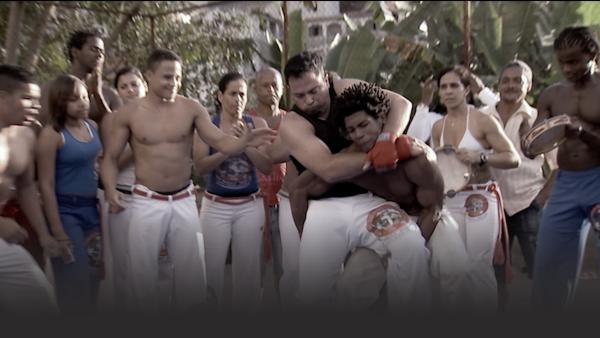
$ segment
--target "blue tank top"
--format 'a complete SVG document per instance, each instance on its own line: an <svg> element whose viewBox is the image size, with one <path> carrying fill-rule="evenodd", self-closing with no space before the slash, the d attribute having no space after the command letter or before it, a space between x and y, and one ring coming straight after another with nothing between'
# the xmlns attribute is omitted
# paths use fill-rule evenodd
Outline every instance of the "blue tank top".
<svg viewBox="0 0 600 338"><path fill-rule="evenodd" d="M85 124L92 137L90 141L86 142L82 142L74 138L68 130L64 127L60 132L64 140L64 145L58 149L56 156L55 173L55 193L65 195L73 195L95 197L97 190L97 175L94 168L96 158L102 147L97 130L86 121Z"/></svg>
<svg viewBox="0 0 600 338"><path fill-rule="evenodd" d="M252 162L244 153L229 157L207 175L207 186L206 191L212 194L227 197L234 197L247 196L258 191L258 183L256 170ZM218 128L220 124L220 115L216 114L211 120ZM243 114L242 119L249 125L253 125L252 117ZM211 147L209 150L209 155L213 154L217 151Z"/></svg>

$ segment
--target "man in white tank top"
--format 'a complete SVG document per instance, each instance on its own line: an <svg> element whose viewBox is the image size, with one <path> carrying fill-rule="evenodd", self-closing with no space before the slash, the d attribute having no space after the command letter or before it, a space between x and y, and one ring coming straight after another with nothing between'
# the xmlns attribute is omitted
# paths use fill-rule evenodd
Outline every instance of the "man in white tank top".
<svg viewBox="0 0 600 338"><path fill-rule="evenodd" d="M469 257L469 269L464 283L465 297L464 306L471 308L475 306L495 310L497 302L497 286L493 266L494 260L503 262L508 266L507 250L499 246L501 236L507 232L501 228L503 213L499 191L490 173L490 167L501 169L516 168L520 163L520 159L514 147L495 119L478 111L467 105L466 98L469 91L469 83L454 66L442 71L438 77L439 95L448 112L446 116L434 124L432 130L432 145L436 148L446 145L452 146L456 151L457 157L471 168L472 174L467 186L452 196L445 197L445 205L459 225L459 230ZM451 171L455 169L441 166L441 171Z"/></svg>

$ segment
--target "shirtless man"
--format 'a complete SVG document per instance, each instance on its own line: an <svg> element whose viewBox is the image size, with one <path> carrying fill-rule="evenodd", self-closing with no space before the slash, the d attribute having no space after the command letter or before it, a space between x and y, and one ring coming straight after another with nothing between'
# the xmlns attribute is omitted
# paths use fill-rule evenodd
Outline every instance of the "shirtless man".
<svg viewBox="0 0 600 338"><path fill-rule="evenodd" d="M571 118L571 124L567 128L567 139L558 149L557 160L559 169L548 201L544 209L541 223L539 229L533 277L533 303L546 309L564 307L572 299L575 290L577 269L579 260L580 234L582 230L582 222L588 218L592 210L598 212L600 208L596 207L600 202L600 108L598 104L600 93L600 76L596 70L600 45L589 27L566 27L554 41L554 48L558 62L565 79L550 86L543 91L538 102L538 117L536 124L550 117L565 114Z"/></svg>
<svg viewBox="0 0 600 338"><path fill-rule="evenodd" d="M395 140L408 123L411 103L398 94L383 90L384 94L390 101L390 112L385 125L374 147L367 153L350 153L336 154L351 143L341 136L332 118L332 104L337 96L347 88L361 81L347 79L333 80L329 79L323 69L322 59L313 53L304 52L291 58L286 65L285 71L286 81L296 105L286 116L280 129L281 137L299 171L309 170L328 183L335 183L320 199L312 200L309 206L300 248L299 267L299 300L309 306L332 306L335 282L347 253L359 246L371 247L383 256L389 251L395 252L389 260L388 276L393 277L390 283L398 288L389 289L388 294L392 307L406 307L428 303L430 299L425 242L418 228L396 204L374 196L365 190L351 183L336 183L361 174L367 169L369 160L376 169L392 169L398 161L408 157L408 152L397 154ZM397 279L404 279L400 284Z"/></svg>
<svg viewBox="0 0 600 338"><path fill-rule="evenodd" d="M105 54L104 43L99 33L88 31L75 31L71 35L66 47L70 65L68 73L77 77L85 82L90 96L90 110L89 114L90 118L100 125L104 115L117 109L122 103L116 91L109 86L104 85L102 79L102 70ZM42 106L40 117L42 123L45 124L49 121L48 108L48 89L46 84L42 90L42 96L41 100Z"/></svg>
<svg viewBox="0 0 600 338"><path fill-rule="evenodd" d="M34 181L34 157L35 133L24 125L34 122L37 117L39 108L40 87L33 81L32 75L20 67L0 64L0 212L9 198L15 195L30 223L35 230L41 244L48 256L59 256L61 247L50 234L39 201L39 193ZM40 268L28 252L20 245L28 236L27 232L10 218L0 217L0 311L28 314L35 312L57 313L58 309L56 305L53 288Z"/></svg>
<svg viewBox="0 0 600 338"><path fill-rule="evenodd" d="M350 179L354 183L389 201L395 202L417 222L431 252L430 269L434 278L435 287L439 288L440 306L456 306L452 302L456 294L456 286L463 278L466 265L466 253L455 224L448 212L441 209L444 196L443 179L437 165L433 151L421 141L409 137L411 157L399 163L395 170L374 175L369 173ZM389 107L382 98L381 91L374 86L361 83L348 88L337 98L334 113L336 124L342 126L341 131L354 144L344 151L355 151L368 152L374 144L385 120ZM359 248L351 254L344 265L344 271L338 280L336 286L338 297L337 301L346 308L363 310L372 305L379 299L381 287L385 280L384 260L370 252L365 248ZM328 190L328 184L317 178L311 179L312 173L305 171L293 184L291 199L298 227L301 232L308 203L307 196L316 197ZM406 136L400 136L397 141L399 154L404 151L401 143Z"/></svg>
<svg viewBox="0 0 600 338"><path fill-rule="evenodd" d="M409 142L410 157L400 163L397 169L375 175L367 173L348 180L389 201L395 202L410 215L419 218L419 225L424 238L428 240L432 236L443 199L443 179L435 163L435 155L431 149L416 139L402 136L396 140L398 151L404 152L405 142ZM387 117L390 102L384 100L381 90L375 86L364 83L358 83L346 89L336 100L336 104L332 113L336 125L341 126L340 131L345 137L354 143L343 152L368 152L374 145ZM326 192L331 187L309 171L305 171L292 185L292 211L296 225L302 234L308 203L307 197L317 197Z"/></svg>
<svg viewBox="0 0 600 338"><path fill-rule="evenodd" d="M437 79L441 103L447 107L447 113L444 118L434 123L432 130L432 144L435 149L446 145L455 148L459 160L472 168L472 175L466 187L451 197L447 196L444 203L459 226L459 230L470 260L470 270L468 274L468 307L481 305L490 309L497 309L497 285L493 265L494 259L501 260L500 256L495 257L497 243L502 234L503 240L507 239L506 227L501 221L504 215L497 187L491 176L490 167L502 169L517 168L520 163L520 158L514 146L503 131L498 121L490 115L484 114L468 105L466 99L470 89L469 82L456 67L450 67L441 71ZM505 264L509 263L507 244L505 240L504 259ZM453 170L456 168L446 168L440 165L440 170Z"/></svg>
<svg viewBox="0 0 600 338"><path fill-rule="evenodd" d="M205 108L196 101L176 94L181 84L182 67L180 57L168 50L155 50L149 57L145 74L148 81L148 92L147 96L123 107L113 121L111 135L101 170L108 203L112 212L121 211L120 195L116 189L119 155L129 140L134 155L136 184L133 189L133 199L130 205L132 215L129 233L130 264L134 306L138 309L156 313L158 305L157 296L158 260L161 244L165 243L173 264L174 280L174 290L173 307L178 310L188 310L205 302L206 294L206 281L203 258L204 250L193 185L190 180L191 175L193 134L197 131L203 141L224 154L242 153L246 146L256 146L273 138L274 132L269 129L255 129L251 131L244 123L236 126L238 138L224 134L212 124Z"/></svg>

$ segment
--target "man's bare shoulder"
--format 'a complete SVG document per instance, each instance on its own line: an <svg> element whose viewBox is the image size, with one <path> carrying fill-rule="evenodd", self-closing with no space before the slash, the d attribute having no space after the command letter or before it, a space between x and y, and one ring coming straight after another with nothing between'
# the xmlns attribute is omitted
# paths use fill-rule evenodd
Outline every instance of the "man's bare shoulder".
<svg viewBox="0 0 600 338"><path fill-rule="evenodd" d="M281 127L280 125L280 130L287 129L292 129L302 126L310 125L310 124L306 119L296 112L292 110L289 110L285 115L282 120Z"/></svg>
<svg viewBox="0 0 600 338"><path fill-rule="evenodd" d="M573 86L572 84L565 80L563 80L552 84L545 88L544 88L540 94L538 101L543 99L548 100L549 100L559 95L568 91L572 90Z"/></svg>
<svg viewBox="0 0 600 338"><path fill-rule="evenodd" d="M297 113L293 111L289 111L284 117L282 122L279 128L279 133L284 140L290 138L288 137L293 137L297 138L300 134L306 137L310 137L310 135L314 135L314 127L303 117Z"/></svg>
<svg viewBox="0 0 600 338"><path fill-rule="evenodd" d="M208 115L208 111L198 100L180 95L177 95L175 99L175 109L180 112L185 112L191 114L196 117L201 114L205 114Z"/></svg>
<svg viewBox="0 0 600 338"><path fill-rule="evenodd" d="M336 79L332 80L333 86L335 91L337 95L339 95L346 89L357 83L363 83L364 81L357 79L343 78L339 78L341 79Z"/></svg>

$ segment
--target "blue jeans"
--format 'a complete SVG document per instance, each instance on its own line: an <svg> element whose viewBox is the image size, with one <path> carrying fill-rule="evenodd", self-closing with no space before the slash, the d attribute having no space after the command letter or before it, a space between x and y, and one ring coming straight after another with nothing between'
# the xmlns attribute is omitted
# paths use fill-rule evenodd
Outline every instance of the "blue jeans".
<svg viewBox="0 0 600 338"><path fill-rule="evenodd" d="M533 272L538 226L540 221L542 208L538 202L534 200L529 207L511 216L507 216L507 223L511 250L515 236L516 236L527 266L527 271L529 278L532 278Z"/></svg>
<svg viewBox="0 0 600 338"><path fill-rule="evenodd" d="M74 263L65 264L61 258L53 258L52 263L56 287L57 300L62 313L84 313L94 311L99 288L100 274L99 268L92 266L88 256L86 241L91 235L99 233L100 221L95 197L82 197L70 195L57 195L60 219L65 232L73 243L73 255L75 259Z"/></svg>
<svg viewBox="0 0 600 338"><path fill-rule="evenodd" d="M533 279L533 304L547 309L564 307L573 296L576 284L577 272L581 257L581 246L585 243L581 240L582 222L587 219L592 207L600 201L600 167L582 171L571 171L559 170L548 203L544 209L538 236Z"/></svg>

